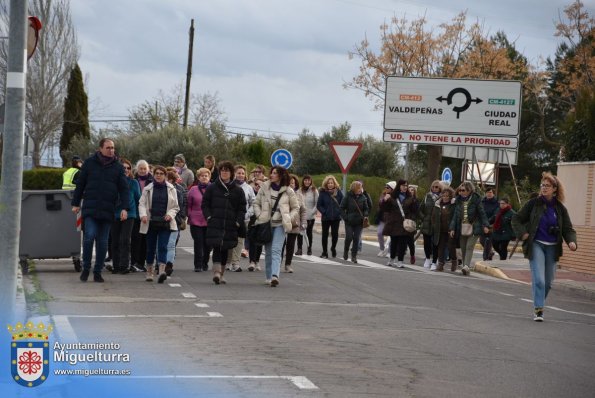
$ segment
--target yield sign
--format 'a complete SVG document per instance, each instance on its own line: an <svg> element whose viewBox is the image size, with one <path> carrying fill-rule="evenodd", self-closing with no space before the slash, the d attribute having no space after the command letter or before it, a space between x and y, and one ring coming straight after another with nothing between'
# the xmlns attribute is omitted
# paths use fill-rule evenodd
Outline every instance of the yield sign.
<svg viewBox="0 0 595 398"><path fill-rule="evenodd" d="M346 142L330 142L329 145L334 155L336 161L339 165L341 169L343 174L347 173L357 158L362 149L363 145L362 143Z"/></svg>

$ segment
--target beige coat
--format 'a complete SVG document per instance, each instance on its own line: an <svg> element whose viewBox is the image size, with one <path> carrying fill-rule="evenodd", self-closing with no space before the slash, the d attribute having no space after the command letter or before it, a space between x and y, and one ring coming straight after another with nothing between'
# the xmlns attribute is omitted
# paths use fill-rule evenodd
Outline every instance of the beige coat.
<svg viewBox="0 0 595 398"><path fill-rule="evenodd" d="M307 213L306 208L303 201L303 196L299 194L301 193L296 192L296 195L298 199L299 207L299 221L298 225L294 225L292 231L291 229L290 233L295 234L299 234L300 232L300 227L303 226L305 227L307 224Z"/></svg>
<svg viewBox="0 0 595 398"><path fill-rule="evenodd" d="M148 232L151 217L150 213L151 207L151 202L153 194L153 182L144 188L139 203L139 217L147 216L147 223L140 223L139 233L144 234ZM177 193L175 188L170 182L166 182L167 187L168 199L166 214L171 217L170 224L170 230L177 230L177 225L175 219L175 217L179 210L179 206L177 198Z"/></svg>
<svg viewBox="0 0 595 398"><path fill-rule="evenodd" d="M271 219L271 210L275 203L271 198L271 192L270 181L265 181L257 195L253 205L255 217L257 217L256 224L260 224L272 221L272 225L277 225L282 224L286 233L291 232L294 227L300 225L300 220L299 209L300 205L296 193L289 187L284 186L280 188L279 193L284 192L279 201L277 210Z"/></svg>

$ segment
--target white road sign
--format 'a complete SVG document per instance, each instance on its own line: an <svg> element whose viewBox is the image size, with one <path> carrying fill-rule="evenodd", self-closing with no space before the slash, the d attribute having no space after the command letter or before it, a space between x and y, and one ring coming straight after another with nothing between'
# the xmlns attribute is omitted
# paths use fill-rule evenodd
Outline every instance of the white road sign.
<svg viewBox="0 0 595 398"><path fill-rule="evenodd" d="M516 81L476 80L425 78L397 77L392 76L387 78L386 87L384 130L384 141L439 145L482 146L498 148L517 148L520 125L521 93L521 83Z"/></svg>

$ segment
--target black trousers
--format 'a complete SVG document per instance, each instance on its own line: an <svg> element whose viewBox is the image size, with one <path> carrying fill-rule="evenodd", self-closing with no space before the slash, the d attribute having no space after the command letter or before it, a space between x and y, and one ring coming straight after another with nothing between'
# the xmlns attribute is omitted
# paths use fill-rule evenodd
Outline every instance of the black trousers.
<svg viewBox="0 0 595 398"><path fill-rule="evenodd" d="M356 256L358 251L359 245L361 241L361 236L363 228L362 225L352 226L345 223L345 233L344 252L347 253L353 240L353 244L351 248L351 252L352 256Z"/></svg>
<svg viewBox="0 0 595 398"><path fill-rule="evenodd" d="M390 258L393 259L396 257L398 258L398 261L403 261L405 253L407 249L408 240L408 236L391 236L390 249Z"/></svg>
<svg viewBox="0 0 595 398"><path fill-rule="evenodd" d="M295 243L298 237L301 237L301 234L297 233L298 234L292 233L288 233L285 240L284 245L282 249L281 257L283 257L285 251L285 266L291 265L292 259L294 255L295 247Z"/></svg>
<svg viewBox="0 0 595 398"><path fill-rule="evenodd" d="M134 224L132 230L131 237L131 241L130 260L132 265L137 265L141 267L145 266L147 249L146 246L146 235L139 232L141 223L139 219L134 219Z"/></svg>
<svg viewBox="0 0 595 398"><path fill-rule="evenodd" d="M505 260L507 259L508 251L508 246L510 242L510 240L493 240L493 246L495 251L499 254L500 258L500 260Z"/></svg>
<svg viewBox="0 0 595 398"><path fill-rule="evenodd" d="M307 220L306 235L308 239L308 250L310 250L311 252L312 244L312 238L313 228L315 223L315 219L311 219L313 220ZM303 237L300 233L297 238L297 240L298 250L302 250L303 242Z"/></svg>
<svg viewBox="0 0 595 398"><path fill-rule="evenodd" d="M213 257L212 255L213 264L218 263L220 263L224 270L226 264L227 264L229 249L223 249L219 246L211 248L213 249Z"/></svg>
<svg viewBox="0 0 595 398"><path fill-rule="evenodd" d="M207 228L206 226L202 227L200 226L190 225L190 230L191 234L194 244L194 269L200 269L204 271L208 270L208 264L210 252L210 249L206 243L206 232Z"/></svg>
<svg viewBox="0 0 595 398"><path fill-rule="evenodd" d="M114 270L119 270L128 269L130 264L129 262L130 258L131 244L131 234L134 224L135 219L128 219L124 221L117 220L112 223L111 231L112 261Z"/></svg>
<svg viewBox="0 0 595 398"><path fill-rule="evenodd" d="M262 253L263 247L262 245L256 245L258 244L251 242L253 241L249 241L249 261L251 262L258 263Z"/></svg>
<svg viewBox="0 0 595 398"><path fill-rule="evenodd" d="M328 244L329 228L331 231L331 249L336 251L336 246L338 241L340 220L332 220L330 221L322 221L322 245L323 253L328 253Z"/></svg>

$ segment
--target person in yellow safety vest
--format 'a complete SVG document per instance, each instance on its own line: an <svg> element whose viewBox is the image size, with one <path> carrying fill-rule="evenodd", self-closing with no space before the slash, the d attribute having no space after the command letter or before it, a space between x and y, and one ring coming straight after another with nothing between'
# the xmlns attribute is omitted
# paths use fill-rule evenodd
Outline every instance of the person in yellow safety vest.
<svg viewBox="0 0 595 398"><path fill-rule="evenodd" d="M63 181L62 190L74 190L76 187L77 178L81 167L83 163L82 159L78 156L74 156L72 159L71 166L68 170L63 173Z"/></svg>

